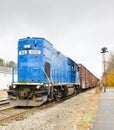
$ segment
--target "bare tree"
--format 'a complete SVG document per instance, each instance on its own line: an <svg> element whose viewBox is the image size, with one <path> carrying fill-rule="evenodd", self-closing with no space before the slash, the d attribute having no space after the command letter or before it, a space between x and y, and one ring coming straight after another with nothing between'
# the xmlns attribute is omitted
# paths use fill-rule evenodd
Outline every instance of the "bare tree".
<svg viewBox="0 0 114 130"><path fill-rule="evenodd" d="M114 53L112 52L110 52L110 56L108 61L107 64L107 73L108 73L113 70L114 70Z"/></svg>
<svg viewBox="0 0 114 130"><path fill-rule="evenodd" d="M4 66L4 61L1 57L0 60L0 66Z"/></svg>

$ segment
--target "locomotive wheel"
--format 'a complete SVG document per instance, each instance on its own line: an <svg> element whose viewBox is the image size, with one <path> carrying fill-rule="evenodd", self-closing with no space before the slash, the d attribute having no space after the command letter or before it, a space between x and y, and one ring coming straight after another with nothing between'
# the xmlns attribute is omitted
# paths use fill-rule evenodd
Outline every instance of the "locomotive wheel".
<svg viewBox="0 0 114 130"><path fill-rule="evenodd" d="M76 87L74 87L74 93L72 94L78 94L78 91Z"/></svg>
<svg viewBox="0 0 114 130"><path fill-rule="evenodd" d="M61 101L59 100L61 99L63 95L61 90L58 89L56 92L55 96L55 100L57 101Z"/></svg>
<svg viewBox="0 0 114 130"><path fill-rule="evenodd" d="M75 87L75 93L78 94L82 91L81 90L79 86L77 87Z"/></svg>

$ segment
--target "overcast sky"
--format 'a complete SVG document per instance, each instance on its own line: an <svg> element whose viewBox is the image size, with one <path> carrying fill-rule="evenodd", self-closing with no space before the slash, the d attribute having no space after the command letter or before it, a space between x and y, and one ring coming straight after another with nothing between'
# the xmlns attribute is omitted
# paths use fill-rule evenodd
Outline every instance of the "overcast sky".
<svg viewBox="0 0 114 130"><path fill-rule="evenodd" d="M43 37L52 43L55 48L65 55L68 56L78 63L81 63L97 76L100 77L102 73L102 56L100 52L102 47L107 47L109 51L114 51L114 0L0 0L0 46L1 44L0 51L0 57L7 61L12 60L17 61L17 45L18 39L28 37L26 36L35 37Z"/></svg>

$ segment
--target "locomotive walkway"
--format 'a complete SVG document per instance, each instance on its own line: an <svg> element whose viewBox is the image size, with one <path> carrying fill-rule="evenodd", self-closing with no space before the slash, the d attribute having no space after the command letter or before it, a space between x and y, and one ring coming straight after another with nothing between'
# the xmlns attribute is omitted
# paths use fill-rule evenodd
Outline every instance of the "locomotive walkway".
<svg viewBox="0 0 114 130"><path fill-rule="evenodd" d="M89 129L91 130L114 130L114 89L107 89L106 92L101 91L103 92L101 92L101 96L99 104L99 111L97 115L96 119L93 125L93 128Z"/></svg>

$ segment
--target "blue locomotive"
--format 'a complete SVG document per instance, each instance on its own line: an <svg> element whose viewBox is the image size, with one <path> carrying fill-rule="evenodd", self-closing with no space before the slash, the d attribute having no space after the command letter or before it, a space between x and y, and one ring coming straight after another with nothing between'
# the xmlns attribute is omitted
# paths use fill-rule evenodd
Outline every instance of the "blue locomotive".
<svg viewBox="0 0 114 130"><path fill-rule="evenodd" d="M43 38L38 38L32 37L34 38L26 37L28 38L19 39L18 44L18 67L13 69L12 83L9 89L8 93L10 100L13 105L22 106L39 106L45 102L55 100L59 100L62 98L75 93L80 90L79 69L79 68L78 64L68 57L64 56L62 53L55 49L51 43L45 39ZM15 72L14 74L16 68L17 70L17 81L15 81Z"/></svg>

